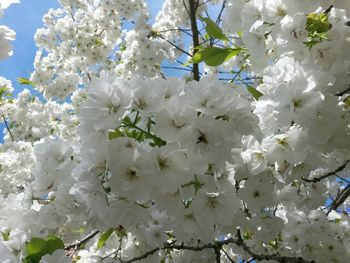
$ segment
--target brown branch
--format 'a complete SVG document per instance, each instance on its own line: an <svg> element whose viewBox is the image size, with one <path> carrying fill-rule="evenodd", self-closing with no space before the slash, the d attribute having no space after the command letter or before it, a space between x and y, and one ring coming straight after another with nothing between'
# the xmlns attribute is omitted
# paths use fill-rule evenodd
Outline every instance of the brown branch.
<svg viewBox="0 0 350 263"><path fill-rule="evenodd" d="M337 96L342 96L349 92L350 90L350 85L349 88L346 89L335 94Z"/></svg>
<svg viewBox="0 0 350 263"><path fill-rule="evenodd" d="M7 130L10 135L12 141L16 141L14 139L14 137L9 126L7 121L6 120L5 116L3 114L2 117L5 124L5 126Z"/></svg>
<svg viewBox="0 0 350 263"><path fill-rule="evenodd" d="M89 73L86 73L89 80L90 82L92 79Z"/></svg>
<svg viewBox="0 0 350 263"><path fill-rule="evenodd" d="M236 263L230 256L228 253L228 251L227 253L225 249L222 249L223 253L224 253L231 263Z"/></svg>
<svg viewBox="0 0 350 263"><path fill-rule="evenodd" d="M333 210L337 210L346 200L350 195L350 184L348 184L341 192L337 194L337 196L332 203L332 204L327 213L327 215Z"/></svg>
<svg viewBox="0 0 350 263"><path fill-rule="evenodd" d="M224 0L222 4L221 9L216 20L216 24L219 24L221 20L221 17L226 6L227 0Z"/></svg>
<svg viewBox="0 0 350 263"><path fill-rule="evenodd" d="M198 1L194 0L189 0L189 14L191 26L192 34L193 53L192 56L196 55L197 49L196 49L199 45L199 35L196 18L196 13L198 6ZM197 81L199 81L200 77L199 70L199 66L197 63L193 63L193 67L192 69L193 75L193 79Z"/></svg>
<svg viewBox="0 0 350 263"><path fill-rule="evenodd" d="M191 31L191 29L174 28L173 28L171 28L169 29L157 31L157 33L165 33L171 31L179 31L184 33L191 37L193 37L191 36L193 35L186 31Z"/></svg>
<svg viewBox="0 0 350 263"><path fill-rule="evenodd" d="M215 248L216 262L217 263L221 263L221 247L217 247L219 248Z"/></svg>
<svg viewBox="0 0 350 263"><path fill-rule="evenodd" d="M237 229L237 239L234 243L240 246L250 255L256 260L274 260L281 263L317 263L313 260L309 261L302 259L304 258L298 257L293 257L281 256L277 254L268 255L264 254L261 254L254 251L245 243L241 235L241 233L239 229Z"/></svg>
<svg viewBox="0 0 350 263"><path fill-rule="evenodd" d="M183 2L183 5L185 9L189 16L190 16L190 12L188 8L187 7L185 0L181 1Z"/></svg>
<svg viewBox="0 0 350 263"><path fill-rule="evenodd" d="M164 37L160 34L157 34L157 38L158 37L164 40L172 46L178 50L191 57L193 56L188 52L183 49L170 41Z"/></svg>
<svg viewBox="0 0 350 263"><path fill-rule="evenodd" d="M323 11L324 14L328 14L334 6L332 5L331 4L328 8Z"/></svg>
<svg viewBox="0 0 350 263"><path fill-rule="evenodd" d="M201 6L206 4L210 2L211 1L213 0L208 0L203 2L198 4L198 6Z"/></svg>
<svg viewBox="0 0 350 263"><path fill-rule="evenodd" d="M183 244L179 245L172 243L165 244L163 247L157 247L141 255L125 261L120 259L119 258L120 262L125 263L130 263L145 259L159 251L175 249L176 250L183 250L200 251L208 249L214 250L216 257L216 263L221 262L221 251L224 245L235 244L241 247L245 251L253 258L256 260L274 260L281 263L316 263L314 260L308 261L300 257L292 257L282 256L278 254L270 254L272 255L258 253L251 249L244 241L242 237L239 228L237 231L237 238L231 238L202 245L203 246L188 246ZM223 252L227 255L225 251Z"/></svg>
<svg viewBox="0 0 350 263"><path fill-rule="evenodd" d="M91 239L99 233L99 231L97 230L92 232L84 238L79 241L75 242L64 247L64 250L69 250L73 248L74 249L78 248L81 245L85 243Z"/></svg>
<svg viewBox="0 0 350 263"><path fill-rule="evenodd" d="M324 179L337 174L339 172L345 169L350 160L348 160L343 163L343 164L333 171L332 171L321 176L316 178L310 179L304 178L306 177L301 177L302 180L306 182L310 182L315 183L319 182Z"/></svg>
<svg viewBox="0 0 350 263"><path fill-rule="evenodd" d="M171 69L178 70L187 71L191 71L192 73L192 69L191 68L187 68L172 66L161 66L162 69Z"/></svg>

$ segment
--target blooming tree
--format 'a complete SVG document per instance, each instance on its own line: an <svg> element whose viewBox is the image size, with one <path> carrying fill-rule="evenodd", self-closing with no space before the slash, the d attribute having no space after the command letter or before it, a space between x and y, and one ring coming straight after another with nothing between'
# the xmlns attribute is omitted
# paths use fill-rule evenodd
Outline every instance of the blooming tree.
<svg viewBox="0 0 350 263"><path fill-rule="evenodd" d="M1 116L6 126L0 157L0 258L2 262L46 263L51 262L268 262L294 263L329 262L347 262L350 258L349 206L350 184L347 166L350 160L349 116L350 102L350 1L343 0L166 0L152 24L145 0L60 0L62 8L50 11L42 18L46 26L36 32L35 40L39 49L34 62L35 70L28 79L19 77L19 83L30 85L43 94L44 99L36 98L26 89L15 98L11 96L11 82L1 78ZM14 32L0 26L0 58L5 58L10 51L7 40L12 38ZM0 0L3 9L13 1ZM175 77L169 75L169 69L178 72Z"/></svg>

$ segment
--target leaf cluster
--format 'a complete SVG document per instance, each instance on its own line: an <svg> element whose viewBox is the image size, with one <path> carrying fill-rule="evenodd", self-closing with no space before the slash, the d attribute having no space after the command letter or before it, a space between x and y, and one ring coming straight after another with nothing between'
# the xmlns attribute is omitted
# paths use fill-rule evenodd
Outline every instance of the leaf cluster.
<svg viewBox="0 0 350 263"><path fill-rule="evenodd" d="M148 144L153 147L157 146L159 147L167 145L165 141L151 132L152 125L156 124L151 117L147 117L146 130L137 125L141 122L141 118L138 111L135 118L133 122L129 116L124 117L121 123L123 124L108 133L109 139L112 140L121 137L127 137L132 138L139 142L145 141L146 139L152 141Z"/></svg>
<svg viewBox="0 0 350 263"><path fill-rule="evenodd" d="M307 15L306 29L308 32L307 41L303 43L310 49L315 45L322 42L323 40L327 40L327 38L326 33L332 28L332 24L328 21L328 17L327 13L323 13L325 12L319 14L315 13L311 13Z"/></svg>
<svg viewBox="0 0 350 263"><path fill-rule="evenodd" d="M191 64L194 63L198 64L204 62L209 66L218 66L222 64L233 57L239 54L243 49L239 47L235 47L235 48L227 46L223 47L211 46L208 47L200 46L195 47L196 51L191 59L187 64ZM229 41L228 38L217 24L209 18L205 18L200 16L199 18L207 25L205 27L207 35L211 38L223 41L226 45Z"/></svg>
<svg viewBox="0 0 350 263"><path fill-rule="evenodd" d="M48 237L44 239L40 238L33 238L27 243L26 248L27 256L24 258L23 263L38 263L44 255L48 254L52 254L55 251L64 248L64 244L62 240L58 237L53 235L49 235Z"/></svg>

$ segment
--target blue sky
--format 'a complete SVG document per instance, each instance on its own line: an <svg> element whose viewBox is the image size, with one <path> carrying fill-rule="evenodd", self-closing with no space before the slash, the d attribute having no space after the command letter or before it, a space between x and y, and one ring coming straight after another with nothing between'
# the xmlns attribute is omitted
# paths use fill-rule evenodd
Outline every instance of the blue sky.
<svg viewBox="0 0 350 263"><path fill-rule="evenodd" d="M14 54L8 58L0 61L0 75L12 81L13 86L15 89L14 94L15 96L24 88L30 88L26 86L19 85L16 80L19 77L29 78L30 74L34 70L33 65L34 60L37 49L34 42L34 35L37 28L43 27L42 17L51 8L57 8L61 6L57 0L21 0L21 4L14 4L4 10L4 15L0 19L0 25L4 25L8 26L16 32L16 40L12 42ZM154 17L157 12L161 7L163 0L148 0L151 16ZM0 123L0 143L3 142L3 137L1 132L4 127L3 123Z"/></svg>
<svg viewBox="0 0 350 263"><path fill-rule="evenodd" d="M13 46L14 55L4 60L0 61L0 76L6 77L8 79L12 80L15 90L15 94L17 94L19 90L23 90L23 86L18 85L16 82L17 77L24 77L28 78L33 70L33 62L37 48L35 46L33 38L37 28L42 27L43 25L42 18L49 8L57 8L59 5L57 0L22 0L20 4L14 4L4 10L4 16L0 20L0 24L8 26L16 32L16 40L12 42Z"/></svg>
<svg viewBox="0 0 350 263"><path fill-rule="evenodd" d="M35 55L37 49L33 38L37 28L43 27L42 16L46 14L49 8L57 8L60 6L57 0L21 0L21 4L14 4L12 5L4 11L4 16L0 20L0 24L8 26L17 33L16 40L12 42L14 47L14 55L4 60L0 61L0 75L12 80L16 94L25 87L20 85L15 81L19 77L24 77L28 78L33 70L33 63ZM160 8L163 0L148 0L151 14L154 17L157 12Z"/></svg>
<svg viewBox="0 0 350 263"><path fill-rule="evenodd" d="M20 4L14 4L4 10L4 15L0 19L0 25L7 25L16 32L16 40L12 42L14 55L4 60L0 60L0 75L12 81L15 90L14 94L16 94L25 87L20 85L16 82L17 77L26 77L28 78L33 70L33 63L36 51L37 50L34 43L34 36L36 29L43 26L42 18L49 8L57 8L59 5L57 0L22 0ZM0 123L0 143L4 142L3 141L2 131L5 127L4 123Z"/></svg>

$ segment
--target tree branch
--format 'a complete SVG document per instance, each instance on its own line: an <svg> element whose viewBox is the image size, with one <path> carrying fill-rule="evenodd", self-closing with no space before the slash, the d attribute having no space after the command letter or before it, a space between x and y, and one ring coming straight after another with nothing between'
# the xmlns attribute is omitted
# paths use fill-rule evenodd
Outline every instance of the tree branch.
<svg viewBox="0 0 350 263"><path fill-rule="evenodd" d="M161 30L156 32L161 33L165 33L171 31L179 31L184 33L191 37L193 37L191 36L193 35L186 31L191 31L191 29L174 28L169 28L171 29Z"/></svg>
<svg viewBox="0 0 350 263"><path fill-rule="evenodd" d="M222 249L223 253L224 253L231 263L236 263L230 256L226 251L225 249Z"/></svg>
<svg viewBox="0 0 350 263"><path fill-rule="evenodd" d="M329 209L327 213L327 215L333 210L337 210L346 200L350 195L350 184L348 184L337 196L332 203L332 204Z"/></svg>
<svg viewBox="0 0 350 263"><path fill-rule="evenodd" d="M219 24L221 20L221 17L226 6L227 0L224 0L222 4L221 9L216 20L216 24Z"/></svg>
<svg viewBox="0 0 350 263"><path fill-rule="evenodd" d="M195 48L199 46L199 35L196 18L196 13L198 6L198 1L193 0L189 0L189 13L191 26L192 34L193 53L192 56L194 56L198 50ZM193 63L193 67L192 70L193 74L193 78L194 80L199 81L200 77L199 72L199 66L197 63Z"/></svg>
<svg viewBox="0 0 350 263"><path fill-rule="evenodd" d="M350 90L350 85L349 88L346 89L342 91L335 94L337 96L342 96L349 92Z"/></svg>
<svg viewBox="0 0 350 263"><path fill-rule="evenodd" d="M239 229L237 229L237 238L236 242L232 242L240 246L250 255L256 260L274 260L281 263L317 263L313 260L309 261L302 259L304 258L298 257L293 257L281 256L277 254L268 255L264 254L261 254L254 251L245 243L241 235L241 233Z"/></svg>
<svg viewBox="0 0 350 263"><path fill-rule="evenodd" d="M193 56L191 54L175 44L168 40L160 34L157 35L157 36L162 39L164 40L172 46L176 48L178 50L189 56Z"/></svg>
<svg viewBox="0 0 350 263"><path fill-rule="evenodd" d="M14 139L14 137L11 131L7 121L6 120L5 116L3 114L2 116L3 120L5 124L5 126L10 136L12 141L16 141Z"/></svg>
<svg viewBox="0 0 350 263"><path fill-rule="evenodd" d="M221 247L217 247L219 248L215 248L216 262L217 263L221 263Z"/></svg>
<svg viewBox="0 0 350 263"><path fill-rule="evenodd" d="M99 231L97 230L92 232L84 238L79 241L73 243L69 245L65 246L64 250L69 250L73 248L77 248L81 245L85 243L91 239L99 233Z"/></svg>
<svg viewBox="0 0 350 263"><path fill-rule="evenodd" d="M303 181L308 182L316 183L319 182L324 179L331 176L335 175L339 172L345 169L350 160L346 160L341 166L340 165L337 169L326 174L316 178L310 179L303 177L301 177Z"/></svg>
<svg viewBox="0 0 350 263"><path fill-rule="evenodd" d="M237 229L237 238L230 238L212 243L205 244L201 246L188 246L183 244L177 245L173 243L167 243L162 247L157 247L141 255L125 261L120 259L120 263L130 263L145 259L159 251L164 250L169 250L173 249L178 250L182 250L201 251L207 249L213 249L215 253L216 257L216 262L219 263L221 262L221 251L224 245L235 244L241 247L245 251L253 258L256 260L274 260L281 263L316 263L314 260L308 261L300 257L293 257L281 256L277 254L270 254L272 255L258 253L252 250L244 241L242 237L241 233L239 229ZM228 256L227 253L223 252Z"/></svg>
<svg viewBox="0 0 350 263"><path fill-rule="evenodd" d="M172 66L161 66L162 69L172 69L186 71L191 71L192 73L192 69L191 68L187 68Z"/></svg>

